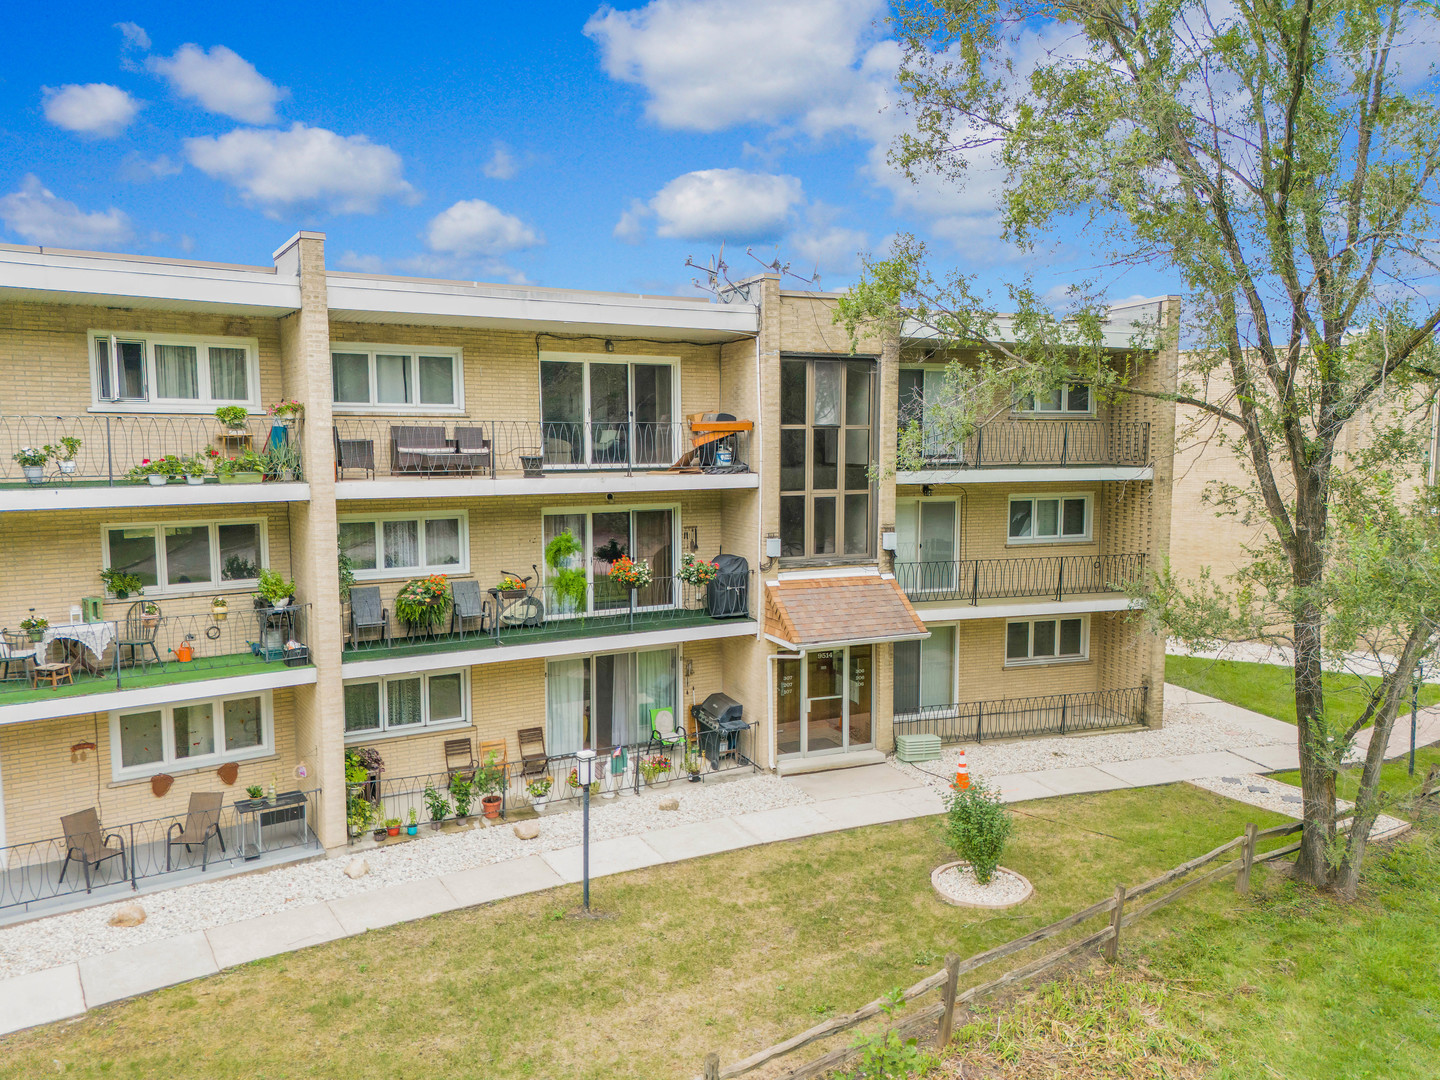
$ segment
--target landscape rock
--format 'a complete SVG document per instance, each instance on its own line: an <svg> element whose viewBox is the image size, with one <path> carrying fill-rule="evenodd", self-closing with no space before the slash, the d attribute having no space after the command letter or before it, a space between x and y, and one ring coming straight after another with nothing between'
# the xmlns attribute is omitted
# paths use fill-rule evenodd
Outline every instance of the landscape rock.
<svg viewBox="0 0 1440 1080"><path fill-rule="evenodd" d="M538 838L540 834L540 828L538 823L534 821L522 821L516 823L513 828L514 835L523 840L530 840Z"/></svg>
<svg viewBox="0 0 1440 1080"><path fill-rule="evenodd" d="M351 859L342 872L351 879L358 879L369 873L370 869L368 861L360 857L356 857Z"/></svg>
<svg viewBox="0 0 1440 1080"><path fill-rule="evenodd" d="M672 796L661 800L658 804L658 809L662 811L678 811L680 805L678 798Z"/></svg>
<svg viewBox="0 0 1440 1080"><path fill-rule="evenodd" d="M146 921L147 915L143 907L138 903L130 902L119 906L109 920L109 925L117 927L136 927Z"/></svg>

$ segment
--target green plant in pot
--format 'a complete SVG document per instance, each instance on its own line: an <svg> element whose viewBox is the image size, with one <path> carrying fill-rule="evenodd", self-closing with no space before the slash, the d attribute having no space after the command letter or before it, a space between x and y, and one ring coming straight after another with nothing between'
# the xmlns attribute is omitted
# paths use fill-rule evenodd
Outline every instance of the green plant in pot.
<svg viewBox="0 0 1440 1080"><path fill-rule="evenodd" d="M98 573L105 587L119 600L128 599L131 594L140 595L143 587L140 577L136 574L123 571L113 567L105 567Z"/></svg>
<svg viewBox="0 0 1440 1080"><path fill-rule="evenodd" d="M398 836L401 825L401 819L393 817L385 819L384 824L387 834L392 837Z"/></svg>
<svg viewBox="0 0 1440 1080"><path fill-rule="evenodd" d="M263 798L265 792L263 786L256 784L250 784L245 788L247 795L250 799L257 800Z"/></svg>
<svg viewBox="0 0 1440 1080"><path fill-rule="evenodd" d="M257 585L257 594L272 608L283 608L289 604L295 593L295 583L284 579L279 573L269 569L261 569Z"/></svg>
<svg viewBox="0 0 1440 1080"><path fill-rule="evenodd" d="M32 607L31 614L20 622L20 628L28 634L32 642L39 642L43 640L44 632L50 626L46 617L33 614L34 609Z"/></svg>
<svg viewBox="0 0 1440 1080"><path fill-rule="evenodd" d="M418 827L418 817L416 808L411 806L408 811L408 817L406 829L408 836L416 836Z"/></svg>
<svg viewBox="0 0 1440 1080"><path fill-rule="evenodd" d="M83 444L81 438L71 435L61 436L59 447L52 447L47 445L46 449L50 451L53 458L57 461L60 472L65 475L74 475L77 470L76 455Z"/></svg>
<svg viewBox="0 0 1440 1080"><path fill-rule="evenodd" d="M20 465L25 478L29 483L36 484L42 482L44 478L44 467L49 460L52 447L47 446L38 449L26 446L13 455L13 460Z"/></svg>
<svg viewBox="0 0 1440 1080"><path fill-rule="evenodd" d="M249 412L244 406L223 406L215 410L215 417L228 432L238 432L247 430L249 418Z"/></svg>
<svg viewBox="0 0 1440 1080"><path fill-rule="evenodd" d="M423 797L430 820L434 829L438 829L443 819L451 813L451 804L438 789L432 785L426 787Z"/></svg>
<svg viewBox="0 0 1440 1080"><path fill-rule="evenodd" d="M395 618L413 632L434 633L449 615L452 602L451 587L445 575L431 575L424 578L412 579L397 594L394 604Z"/></svg>
<svg viewBox="0 0 1440 1080"><path fill-rule="evenodd" d="M548 774L527 782L526 790L536 811L542 810L548 801L549 794L553 786L553 780Z"/></svg>
<svg viewBox="0 0 1440 1080"><path fill-rule="evenodd" d="M585 611L587 587L586 574L577 557L582 554L582 544L568 529L553 537L545 546L545 559L547 567L547 581L554 598L554 603L559 612Z"/></svg>
<svg viewBox="0 0 1440 1080"><path fill-rule="evenodd" d="M500 793L504 790L507 770L504 765L500 764L496 755L492 753L486 756L486 760L476 771L473 787L481 793L482 812L487 819L498 818L503 801Z"/></svg>
<svg viewBox="0 0 1440 1080"><path fill-rule="evenodd" d="M214 465L214 471L221 484L250 483L260 483L267 467L267 461L251 449L246 449L233 458L218 458Z"/></svg>
<svg viewBox="0 0 1440 1080"><path fill-rule="evenodd" d="M464 818L469 816L471 803L475 792L473 782L458 774L450 779L449 792L454 802L456 818Z"/></svg>

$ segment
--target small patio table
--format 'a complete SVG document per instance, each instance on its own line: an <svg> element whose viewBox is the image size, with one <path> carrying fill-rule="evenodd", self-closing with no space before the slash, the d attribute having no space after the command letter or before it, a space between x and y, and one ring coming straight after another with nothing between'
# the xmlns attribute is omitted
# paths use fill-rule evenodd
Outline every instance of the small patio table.
<svg viewBox="0 0 1440 1080"><path fill-rule="evenodd" d="M44 632L41 644L37 650L37 663L52 642L58 640L66 642L72 662L78 662L93 674L102 669L104 652L117 636L114 624L110 622L82 623L51 624ZM81 650L93 657L93 662L86 660Z"/></svg>
<svg viewBox="0 0 1440 1080"><path fill-rule="evenodd" d="M277 794L273 803L264 798L236 800L234 805L240 820L240 837L239 848L243 858L247 861L257 859L264 852L263 834L264 814L299 808L298 820L300 824L299 838L303 843L308 834L308 798L299 790ZM254 820L255 840L253 848L247 841L250 819Z"/></svg>

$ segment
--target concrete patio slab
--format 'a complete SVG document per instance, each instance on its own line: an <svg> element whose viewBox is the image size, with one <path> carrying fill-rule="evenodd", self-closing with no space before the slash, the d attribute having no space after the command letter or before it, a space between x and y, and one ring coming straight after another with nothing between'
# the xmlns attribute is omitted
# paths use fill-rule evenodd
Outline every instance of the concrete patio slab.
<svg viewBox="0 0 1440 1080"><path fill-rule="evenodd" d="M1281 745L1239 748L1233 751L1233 754L1262 767L1259 771L1278 771L1299 768L1299 747L1293 744L1286 746ZM1256 771L1253 766L1247 771Z"/></svg>
<svg viewBox="0 0 1440 1080"><path fill-rule="evenodd" d="M346 932L328 904L317 903L213 928L205 932L218 966L224 968L345 937Z"/></svg>
<svg viewBox="0 0 1440 1080"><path fill-rule="evenodd" d="M755 837L727 817L710 821L699 822L646 833L644 839L665 861L672 862L756 845Z"/></svg>
<svg viewBox="0 0 1440 1080"><path fill-rule="evenodd" d="M204 931L194 932L80 960L78 965L86 1006L90 1008L103 1004L216 973L219 969Z"/></svg>
<svg viewBox="0 0 1440 1080"><path fill-rule="evenodd" d="M1094 766L1077 766L1018 774L1031 780L1045 788L1052 794L1069 795L1109 790L1130 785Z"/></svg>
<svg viewBox="0 0 1440 1080"><path fill-rule="evenodd" d="M837 827L813 806L803 805L754 812L737 816L731 820L761 843L779 842L833 830Z"/></svg>
<svg viewBox="0 0 1440 1080"><path fill-rule="evenodd" d="M804 774L785 778L786 782L794 785L818 801L830 800L868 794L901 790L918 786L917 781L887 764L877 764L825 772Z"/></svg>
<svg viewBox="0 0 1440 1080"><path fill-rule="evenodd" d="M441 875L439 879L462 906L470 906L555 887L565 883L540 854L487 866Z"/></svg>
<svg viewBox="0 0 1440 1080"><path fill-rule="evenodd" d="M666 860L640 836L630 836L592 843L590 847L590 873L592 878L625 872L659 864ZM545 853L541 858L566 882L579 882L582 878L582 848L578 846Z"/></svg>
<svg viewBox="0 0 1440 1080"><path fill-rule="evenodd" d="M347 934L353 934L435 914L461 906L438 879L432 879L407 883L330 901L329 906Z"/></svg>
<svg viewBox="0 0 1440 1080"><path fill-rule="evenodd" d="M4 981L4 1006L0 1010L0 1035L82 1014L87 1010L77 964L71 963L60 967L48 969Z"/></svg>

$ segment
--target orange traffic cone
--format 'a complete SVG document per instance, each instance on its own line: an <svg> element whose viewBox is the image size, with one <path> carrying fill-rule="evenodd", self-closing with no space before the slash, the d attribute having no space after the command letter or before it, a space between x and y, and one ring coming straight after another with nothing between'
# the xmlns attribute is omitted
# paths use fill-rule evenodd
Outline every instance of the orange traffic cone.
<svg viewBox="0 0 1440 1080"><path fill-rule="evenodd" d="M970 785L970 778L966 761L965 752L962 748L961 750L953 787L956 791L962 791L968 789Z"/></svg>

